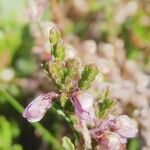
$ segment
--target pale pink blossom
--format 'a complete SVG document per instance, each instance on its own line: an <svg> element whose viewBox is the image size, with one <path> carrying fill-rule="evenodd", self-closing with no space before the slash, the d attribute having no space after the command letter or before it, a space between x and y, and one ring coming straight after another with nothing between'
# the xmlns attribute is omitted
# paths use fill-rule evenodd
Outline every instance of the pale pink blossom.
<svg viewBox="0 0 150 150"><path fill-rule="evenodd" d="M74 107L75 107L75 111L77 115L80 119L89 121L93 119L94 119L95 114L94 111L93 105L94 99L91 95L85 92L85 93L74 92L71 97Z"/></svg>
<svg viewBox="0 0 150 150"><path fill-rule="evenodd" d="M36 122L42 119L47 110L51 107L53 99L57 97L59 95L53 92L50 92L46 94L42 94L40 95L31 102L26 108L23 113L23 117L27 119L30 122Z"/></svg>
<svg viewBox="0 0 150 150"><path fill-rule="evenodd" d="M29 16L31 20L35 21L39 21L41 18L44 11L46 7L46 0L30 0L29 3Z"/></svg>
<svg viewBox="0 0 150 150"><path fill-rule="evenodd" d="M121 148L120 138L118 134L114 132L106 132L101 138L100 142L100 146L101 150L120 150Z"/></svg>
<svg viewBox="0 0 150 150"><path fill-rule="evenodd" d="M123 116L118 116L120 117L116 118L116 128L119 128L115 131L122 137L129 138L135 137L133 136L137 136L136 135L138 131L138 130L134 121L130 119L127 115L121 115Z"/></svg>
<svg viewBox="0 0 150 150"><path fill-rule="evenodd" d="M119 150L121 147L122 146L127 143L127 139L130 138L134 138L132 137L136 136L138 130L134 122L128 116L124 115L122 115L117 118L112 116L106 120L103 121L98 128L94 129L91 130L91 137L97 141L100 145L102 150ZM116 144L116 148L115 146Z"/></svg>

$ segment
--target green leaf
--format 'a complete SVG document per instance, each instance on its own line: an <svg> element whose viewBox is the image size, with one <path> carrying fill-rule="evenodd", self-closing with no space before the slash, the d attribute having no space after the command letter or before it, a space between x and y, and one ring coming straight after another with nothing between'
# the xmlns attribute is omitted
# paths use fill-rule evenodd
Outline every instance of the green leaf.
<svg viewBox="0 0 150 150"><path fill-rule="evenodd" d="M72 81L77 74L78 73L79 63L76 59L69 59L68 61L67 59L65 66L63 66L63 64L58 61L52 62L49 63L49 69L50 75L55 82L61 90L68 92L72 86Z"/></svg>
<svg viewBox="0 0 150 150"><path fill-rule="evenodd" d="M130 139L128 143L127 149L130 150L139 150L140 148L139 142L140 144L140 142L138 138L133 138L135 139Z"/></svg>
<svg viewBox="0 0 150 150"><path fill-rule="evenodd" d="M68 137L63 137L62 141L63 141L62 145L64 149L65 150L75 150L75 146L74 145Z"/></svg>
<svg viewBox="0 0 150 150"><path fill-rule="evenodd" d="M11 125L4 117L0 116L0 142L1 140L0 145L0 149L10 149L10 148L12 144L12 139L13 137L11 129Z"/></svg>
<svg viewBox="0 0 150 150"><path fill-rule="evenodd" d="M57 60L62 61L64 60L65 56L65 44L61 42L58 43L54 46L52 48L52 53Z"/></svg>
<svg viewBox="0 0 150 150"><path fill-rule="evenodd" d="M106 117L106 116L112 107L115 105L115 101L111 98L110 99L109 93L109 89L107 88L104 92L100 99L99 111L98 114L100 118L102 118Z"/></svg>
<svg viewBox="0 0 150 150"><path fill-rule="evenodd" d="M23 149L19 144L15 144L12 146L12 150L23 150Z"/></svg>
<svg viewBox="0 0 150 150"><path fill-rule="evenodd" d="M71 77L72 77L78 73L79 65L79 61L78 60L74 58L75 59L71 59L67 60L66 64L66 68L70 70L71 70L72 74L71 72Z"/></svg>
<svg viewBox="0 0 150 150"><path fill-rule="evenodd" d="M67 60L65 67L65 70L64 68L63 73L62 84L64 84L66 90L68 91L72 86L72 81L78 73L79 65L79 63L77 59L71 59Z"/></svg>
<svg viewBox="0 0 150 150"><path fill-rule="evenodd" d="M60 97L61 106L64 107L65 106L68 99L68 97L66 93L62 93Z"/></svg>
<svg viewBox="0 0 150 150"><path fill-rule="evenodd" d="M97 66L95 64L91 64L86 66L85 67L81 75L81 79L79 80L78 85L81 90L87 90L90 86L92 82L95 78L96 76L99 72Z"/></svg>
<svg viewBox="0 0 150 150"><path fill-rule="evenodd" d="M49 71L52 78L52 80L53 78L55 82L60 88L61 86L61 80L63 75L63 71L62 66L59 62L50 62L49 65Z"/></svg>
<svg viewBox="0 0 150 150"><path fill-rule="evenodd" d="M57 28L53 27L50 31L50 35L49 40L52 45L52 46L56 44L60 41L60 36L61 36L60 32Z"/></svg>

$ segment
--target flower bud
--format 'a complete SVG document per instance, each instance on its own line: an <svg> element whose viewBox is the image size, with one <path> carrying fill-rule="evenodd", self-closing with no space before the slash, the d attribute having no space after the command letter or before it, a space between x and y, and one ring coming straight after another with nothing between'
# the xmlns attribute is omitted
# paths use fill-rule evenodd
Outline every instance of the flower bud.
<svg viewBox="0 0 150 150"><path fill-rule="evenodd" d="M59 95L55 94L57 93L51 92L50 93L44 94L39 95L39 96L32 101L26 108L23 113L23 117L27 119L30 122L36 122L42 119L47 110L51 107L52 103L52 100Z"/></svg>
<svg viewBox="0 0 150 150"><path fill-rule="evenodd" d="M52 59L52 58L51 54L45 51L44 53L43 51L42 58L42 62L46 63L47 62L51 61Z"/></svg>

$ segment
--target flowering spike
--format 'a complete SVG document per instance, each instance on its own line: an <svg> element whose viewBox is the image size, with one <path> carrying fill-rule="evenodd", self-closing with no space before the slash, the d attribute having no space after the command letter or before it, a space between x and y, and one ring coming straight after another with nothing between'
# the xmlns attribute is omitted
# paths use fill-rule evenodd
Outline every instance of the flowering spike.
<svg viewBox="0 0 150 150"><path fill-rule="evenodd" d="M131 138L135 136L137 132L137 128L133 121L126 116L122 116L116 117L112 116L108 116L113 108L115 102L109 95L109 91L110 90L106 89L101 96L99 101L95 104L101 104L99 105L94 105L94 99L92 95L84 91L90 87L92 83L99 71L95 64L86 65L79 80L78 76L79 66L79 61L76 59L65 59L65 50L66 48L60 37L60 32L55 28L50 29L50 36L49 40L51 45L51 54L46 53L42 64L44 70L49 77L54 80L56 84L59 91L59 95L58 101L55 101L54 106L58 114L63 116L67 122L71 125L74 130L76 137L79 138L78 134L76 130L81 133L83 144L76 142L77 150L78 148L78 144L82 145L78 149L93 149L92 145L93 146L98 146L91 140L95 140L99 145L100 149L105 150L117 150L124 149L128 138ZM58 95L54 91L49 93L40 95L28 105L23 114L23 117L27 119L30 122L36 122L42 119L47 110L51 107L53 101ZM67 150L73 150L76 148L68 137L64 137L62 146ZM95 116L95 112L97 113Z"/></svg>
<svg viewBox="0 0 150 150"><path fill-rule="evenodd" d="M23 117L27 119L30 122L36 122L42 119L47 110L51 107L53 99L57 97L59 95L53 92L49 92L51 93L43 94L40 95L32 101L26 108L23 113Z"/></svg>

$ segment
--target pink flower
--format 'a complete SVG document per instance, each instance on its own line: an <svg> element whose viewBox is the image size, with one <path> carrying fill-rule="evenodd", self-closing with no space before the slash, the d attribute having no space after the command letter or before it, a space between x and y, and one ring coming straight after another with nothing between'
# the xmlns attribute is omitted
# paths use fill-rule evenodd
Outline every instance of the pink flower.
<svg viewBox="0 0 150 150"><path fill-rule="evenodd" d="M138 130L135 124L128 116L124 115L123 115L116 118L112 116L108 119L102 122L100 126L98 128L94 129L91 130L91 137L97 141L100 145L102 150L119 150L123 148L120 148L125 144L127 143L127 138L131 138L135 136L136 136ZM116 149L115 149L115 145L116 145Z"/></svg>
<svg viewBox="0 0 150 150"><path fill-rule="evenodd" d="M35 21L39 21L41 18L44 11L46 7L46 0L30 0L29 3L29 16L31 20Z"/></svg>
<svg viewBox="0 0 150 150"><path fill-rule="evenodd" d="M40 95L31 102L26 108L23 113L23 117L27 119L30 122L36 122L42 119L47 110L51 107L53 99L57 97L59 95L53 92L50 92L46 94L42 94Z"/></svg>
<svg viewBox="0 0 150 150"><path fill-rule="evenodd" d="M100 142L100 146L101 150L120 150L122 145L121 146L120 139L120 138L118 134L114 132L106 132L106 133L102 135Z"/></svg>
<svg viewBox="0 0 150 150"><path fill-rule="evenodd" d="M115 121L115 117L113 116L112 116L106 120L103 121L100 126L101 131L104 132L108 130L113 127L113 129L116 129Z"/></svg>
<svg viewBox="0 0 150 150"><path fill-rule="evenodd" d="M128 138L132 138L132 137L136 136L136 135L138 131L138 130L134 121L129 118L129 117L125 115L121 115L123 116L118 116L120 117L116 118L116 128L119 128L115 130L117 131L116 132L122 137Z"/></svg>
<svg viewBox="0 0 150 150"><path fill-rule="evenodd" d="M74 92L71 97L73 103L75 107L75 111L77 115L80 119L89 121L94 118L95 115L93 105L94 100L92 96L90 94L86 93L84 93Z"/></svg>

